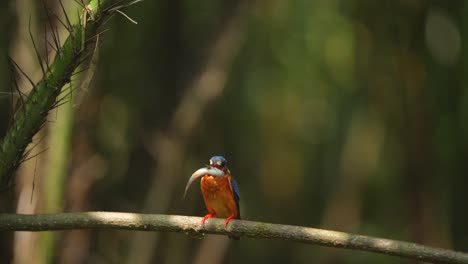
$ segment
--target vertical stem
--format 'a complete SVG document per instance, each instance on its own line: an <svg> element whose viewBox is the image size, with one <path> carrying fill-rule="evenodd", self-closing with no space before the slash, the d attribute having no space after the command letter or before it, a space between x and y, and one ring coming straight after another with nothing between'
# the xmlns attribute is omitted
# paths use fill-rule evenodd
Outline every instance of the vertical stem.
<svg viewBox="0 0 468 264"><path fill-rule="evenodd" d="M49 143L48 159L47 178L45 178L45 182L43 194L44 208L44 213L57 213L63 211L64 203L64 183L68 171L70 158L72 126L74 117L71 100L57 108L57 116L55 122L51 123L48 143ZM52 263L55 256L56 238L57 233L49 232L45 232L42 237L43 242L41 256L43 259L42 263Z"/></svg>

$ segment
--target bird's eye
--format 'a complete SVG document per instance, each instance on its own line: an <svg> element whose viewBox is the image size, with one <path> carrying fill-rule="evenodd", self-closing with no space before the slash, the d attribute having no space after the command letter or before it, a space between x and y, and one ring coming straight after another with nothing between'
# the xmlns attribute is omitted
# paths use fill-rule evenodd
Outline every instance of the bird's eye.
<svg viewBox="0 0 468 264"><path fill-rule="evenodd" d="M220 160L218 160L217 163L218 166L222 166L222 161Z"/></svg>

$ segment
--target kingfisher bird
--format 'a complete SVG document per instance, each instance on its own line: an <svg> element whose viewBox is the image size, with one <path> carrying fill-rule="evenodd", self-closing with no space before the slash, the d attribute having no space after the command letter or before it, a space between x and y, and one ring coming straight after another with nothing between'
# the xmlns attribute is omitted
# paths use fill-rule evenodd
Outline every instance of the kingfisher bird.
<svg viewBox="0 0 468 264"><path fill-rule="evenodd" d="M187 183L184 194L184 197L190 185L201 176L201 190L208 213L202 220L201 223L203 225L207 219L215 217L225 218L225 228L231 219L241 219L239 208L239 193L238 186L227 167L227 160L221 156L214 156L209 160L210 164L209 165L194 172ZM228 238L238 240L239 237L230 235Z"/></svg>

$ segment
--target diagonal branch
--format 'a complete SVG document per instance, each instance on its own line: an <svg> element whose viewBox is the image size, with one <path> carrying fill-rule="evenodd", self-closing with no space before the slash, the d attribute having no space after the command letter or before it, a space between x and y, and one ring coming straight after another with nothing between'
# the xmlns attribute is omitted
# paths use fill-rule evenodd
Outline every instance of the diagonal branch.
<svg viewBox="0 0 468 264"><path fill-rule="evenodd" d="M35 84L28 78L31 82L33 89L20 109L15 113L15 117L12 124L0 144L0 186L13 184L14 180L13 175L17 168L25 158L25 151L27 147L32 141L33 136L40 130L43 125L50 110L58 106L57 97L61 94L63 86L70 82L73 73L86 57L95 48L91 44L95 43L94 37L100 32L101 27L119 8L127 6L135 2L131 2L119 0L91 0L88 5L84 6L82 13L82 18L78 23L71 25L67 17L67 28L69 35L61 47L58 37L58 33L54 33L57 52L53 62L47 64L47 70L43 66L43 62L37 50L34 40L32 39L35 49L43 74L42 79Z"/></svg>
<svg viewBox="0 0 468 264"><path fill-rule="evenodd" d="M253 238L281 240L339 248L373 252L430 262L441 263L468 263L468 254L449 250L425 246L419 244L387 239L327 230L296 226L237 220L232 220L228 228L224 229L224 221L220 219L210 219L203 228L200 224L200 218L187 216L128 213L110 212L81 212L77 213L43 214L39 215L0 214L0 230L23 231L43 231L77 229L114 229L148 231L178 232L200 237L206 234L228 234Z"/></svg>

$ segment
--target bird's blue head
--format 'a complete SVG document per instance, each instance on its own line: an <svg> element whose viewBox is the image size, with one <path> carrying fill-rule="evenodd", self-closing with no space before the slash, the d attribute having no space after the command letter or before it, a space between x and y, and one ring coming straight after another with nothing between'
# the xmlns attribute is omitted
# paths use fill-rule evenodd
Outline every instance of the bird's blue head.
<svg viewBox="0 0 468 264"><path fill-rule="evenodd" d="M226 168L227 170L227 161L224 157L220 156L213 156L210 160L210 166L211 166L215 167L224 171Z"/></svg>

